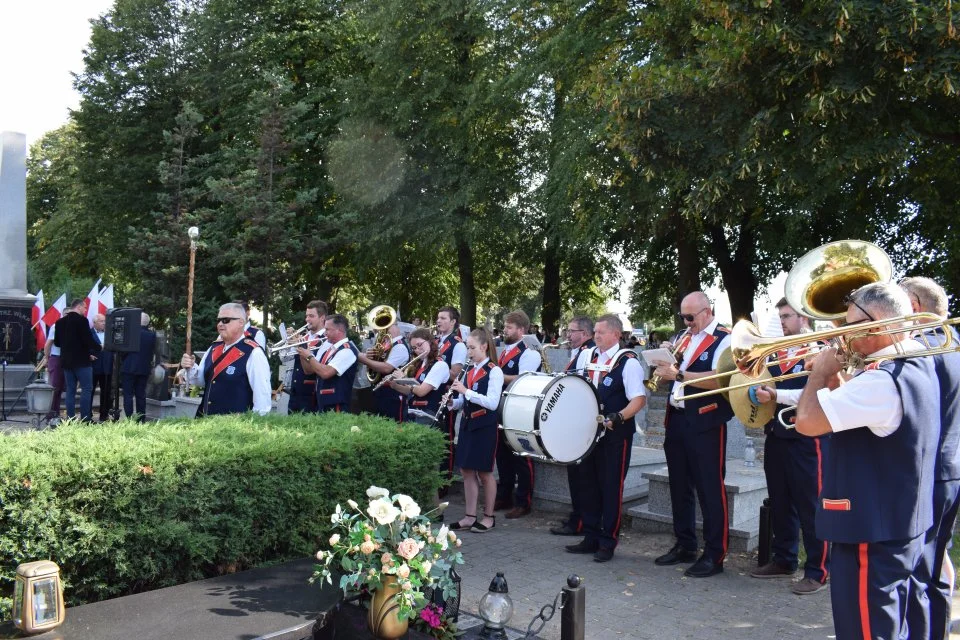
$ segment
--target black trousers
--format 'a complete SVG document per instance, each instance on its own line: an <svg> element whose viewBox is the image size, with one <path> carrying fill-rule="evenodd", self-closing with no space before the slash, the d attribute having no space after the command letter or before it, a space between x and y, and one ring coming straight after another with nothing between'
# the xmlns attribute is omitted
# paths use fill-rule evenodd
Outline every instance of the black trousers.
<svg viewBox="0 0 960 640"><path fill-rule="evenodd" d="M593 450L580 464L580 502L583 510L582 514L584 535L587 542L597 542L602 549L613 549L617 546L622 517L622 501L624 481L630 464L634 429L633 420L629 420L629 430L622 424L620 429L609 431L599 440Z"/></svg>
<svg viewBox="0 0 960 640"><path fill-rule="evenodd" d="M102 422L109 420L109 411L112 401L112 386L111 388L112 375L108 374L95 374L93 377L93 393L100 389L99 421Z"/></svg>

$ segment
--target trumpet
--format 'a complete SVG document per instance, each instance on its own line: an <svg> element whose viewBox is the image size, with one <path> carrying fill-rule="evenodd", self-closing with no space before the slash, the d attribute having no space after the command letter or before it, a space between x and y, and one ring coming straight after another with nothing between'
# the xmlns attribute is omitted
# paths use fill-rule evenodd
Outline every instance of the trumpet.
<svg viewBox="0 0 960 640"><path fill-rule="evenodd" d="M654 374L643 384L652 392L656 392L662 379L661 376ZM671 353L675 362L680 354L680 346L683 339L689 333L688 329L679 336L675 345Z"/></svg>
<svg viewBox="0 0 960 640"><path fill-rule="evenodd" d="M386 384L407 374L407 370L428 354L421 354L410 360L405 364L397 368L392 372L381 379L372 389L372 391L376 391Z"/></svg>

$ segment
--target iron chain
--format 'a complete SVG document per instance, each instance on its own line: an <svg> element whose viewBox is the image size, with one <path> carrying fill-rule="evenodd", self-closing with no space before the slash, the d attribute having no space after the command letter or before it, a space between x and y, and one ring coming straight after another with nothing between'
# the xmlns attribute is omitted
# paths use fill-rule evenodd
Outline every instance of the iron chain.
<svg viewBox="0 0 960 640"><path fill-rule="evenodd" d="M543 606L540 611L531 621L528 626L524 639L525 640L536 637L540 632L548 621L552 619L558 609L562 609L565 603L564 592L562 589L557 595L552 604L548 604ZM535 629L534 624L538 624Z"/></svg>

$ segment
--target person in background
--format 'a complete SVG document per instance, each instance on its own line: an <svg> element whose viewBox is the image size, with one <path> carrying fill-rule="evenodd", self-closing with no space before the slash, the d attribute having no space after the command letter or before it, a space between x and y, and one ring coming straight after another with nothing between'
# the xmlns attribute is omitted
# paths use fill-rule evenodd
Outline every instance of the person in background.
<svg viewBox="0 0 960 640"><path fill-rule="evenodd" d="M99 422L108 421L111 402L110 396L114 355L112 351L101 350L99 354L93 354L95 358L92 363L93 381L93 389L94 393L99 387ZM97 314L94 319L94 337L102 348L105 342L105 315Z"/></svg>
<svg viewBox="0 0 960 640"><path fill-rule="evenodd" d="M61 350L61 363L64 373L67 416L71 418L75 416L76 394L78 383L80 387L80 418L85 422L92 422L92 394L93 388L92 359L101 352L101 347L94 338L90 325L86 317L87 308L84 299L74 299L68 312L55 323L55 343Z"/></svg>
<svg viewBox="0 0 960 640"><path fill-rule="evenodd" d="M128 417L134 417L134 399L138 422L144 422L146 417L146 386L153 367L153 359L156 342L156 333L148 328L150 318L148 314L141 312L139 348L137 352L126 354L123 358L121 365L121 377L123 388L124 413Z"/></svg>

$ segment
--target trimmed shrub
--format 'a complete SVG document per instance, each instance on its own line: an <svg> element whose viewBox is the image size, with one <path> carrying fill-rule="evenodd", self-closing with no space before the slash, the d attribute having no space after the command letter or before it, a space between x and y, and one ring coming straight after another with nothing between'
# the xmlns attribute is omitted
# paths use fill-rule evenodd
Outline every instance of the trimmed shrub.
<svg viewBox="0 0 960 640"><path fill-rule="evenodd" d="M260 417L251 414L213 417L194 421L174 420L143 424L127 421L97 425L66 423L55 431L25 433L4 437L0 460L0 546L4 598L0 598L0 617L9 618L12 587L18 563L49 558L61 567L67 601L72 606L223 574L314 554L330 525L329 516L336 504L363 497L371 483L408 494L424 505L432 504L442 480L438 470L445 451L445 435L421 425L398 423L369 415L335 414Z"/></svg>

